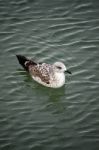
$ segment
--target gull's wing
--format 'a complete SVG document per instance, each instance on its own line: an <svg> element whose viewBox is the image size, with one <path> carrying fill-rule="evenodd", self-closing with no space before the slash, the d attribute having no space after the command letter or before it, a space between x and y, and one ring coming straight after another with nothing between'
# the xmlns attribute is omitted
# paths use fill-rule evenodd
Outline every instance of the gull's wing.
<svg viewBox="0 0 99 150"><path fill-rule="evenodd" d="M37 63L29 59L28 59L25 57L21 55L16 55L19 62L26 71L28 71L31 75L33 77L36 79L36 77L40 78L42 82L45 82L46 84L50 84L50 78L52 77L50 77L53 71L52 66L52 65L44 63Z"/></svg>
<svg viewBox="0 0 99 150"><path fill-rule="evenodd" d="M33 66L32 65L29 67L29 71L32 77L33 75L34 79L35 77L39 77L41 80L47 84L51 83L50 82L50 73L52 72L52 68L51 65L43 63L41 64L41 63Z"/></svg>

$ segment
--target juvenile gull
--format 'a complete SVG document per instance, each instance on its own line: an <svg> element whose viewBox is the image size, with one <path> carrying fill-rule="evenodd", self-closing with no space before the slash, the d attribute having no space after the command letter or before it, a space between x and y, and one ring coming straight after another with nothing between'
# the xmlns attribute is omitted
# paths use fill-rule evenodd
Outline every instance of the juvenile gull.
<svg viewBox="0 0 99 150"><path fill-rule="evenodd" d="M58 88L64 85L65 83L65 72L69 73L70 75L71 73L62 62L56 62L53 64L41 63L37 63L21 55L16 55L19 62L26 71L29 72L29 73L34 80L43 85L47 87L56 88Z"/></svg>

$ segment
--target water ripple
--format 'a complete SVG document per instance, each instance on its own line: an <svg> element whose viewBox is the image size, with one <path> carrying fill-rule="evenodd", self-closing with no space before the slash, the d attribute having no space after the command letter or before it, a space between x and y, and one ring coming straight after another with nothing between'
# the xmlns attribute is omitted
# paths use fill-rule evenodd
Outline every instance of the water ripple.
<svg viewBox="0 0 99 150"><path fill-rule="evenodd" d="M99 16L98 18L99 11L97 2L87 0L82 2L74 0L73 2L67 0L57 1L30 1L23 0L17 1L16 0L10 1L0 0L0 20L1 24L0 31L0 45L1 49L0 54L0 71L1 69L0 78L0 138L1 140L0 149L14 149L22 150L29 149L71 149L86 149L85 145L87 145L87 149L93 150L94 149L99 149L98 139L98 111L99 111L98 107L99 103L98 99L99 87L99 72L98 70L99 62L98 58L99 54L99 24ZM61 89L54 90L48 89L39 85L33 81L31 79L18 63L15 54L21 54L29 57L36 61L42 62L44 61L53 63L55 61L63 61L72 72L72 76L66 76L66 85Z"/></svg>

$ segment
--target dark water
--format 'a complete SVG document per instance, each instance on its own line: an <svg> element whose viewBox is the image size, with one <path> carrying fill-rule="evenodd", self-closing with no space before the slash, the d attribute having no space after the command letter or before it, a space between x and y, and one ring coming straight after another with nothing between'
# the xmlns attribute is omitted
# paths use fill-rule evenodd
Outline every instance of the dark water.
<svg viewBox="0 0 99 150"><path fill-rule="evenodd" d="M99 1L97 0L25 0L0 0L0 150L99 150ZM35 83L21 67L16 60L15 54L22 54L38 61L52 62L59 61L63 61L72 72L72 76L66 77L66 85L59 89L50 89L42 86Z"/></svg>

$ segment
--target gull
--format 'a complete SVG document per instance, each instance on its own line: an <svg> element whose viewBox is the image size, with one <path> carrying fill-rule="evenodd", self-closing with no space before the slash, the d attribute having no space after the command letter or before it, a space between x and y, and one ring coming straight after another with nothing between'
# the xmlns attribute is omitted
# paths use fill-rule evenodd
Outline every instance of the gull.
<svg viewBox="0 0 99 150"><path fill-rule="evenodd" d="M24 56L20 55L16 55L17 58L22 67L27 71L34 80L40 84L42 84L44 86L52 88L58 88L62 87L65 83L65 74L66 72L70 74L72 73L68 70L67 69L65 65L63 64L65 63L60 62L56 62L52 64L44 63L37 63L33 61L32 60L27 58Z"/></svg>

